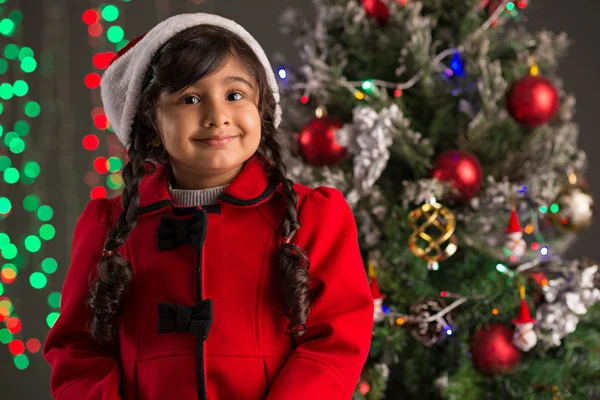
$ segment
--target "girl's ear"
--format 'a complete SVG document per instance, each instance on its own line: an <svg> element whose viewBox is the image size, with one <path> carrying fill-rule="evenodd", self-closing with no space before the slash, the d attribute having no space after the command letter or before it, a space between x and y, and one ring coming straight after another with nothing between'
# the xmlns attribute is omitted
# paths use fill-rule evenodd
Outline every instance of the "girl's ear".
<svg viewBox="0 0 600 400"><path fill-rule="evenodd" d="M162 144L161 139L159 136L155 136L152 141L151 143L153 147L158 147Z"/></svg>

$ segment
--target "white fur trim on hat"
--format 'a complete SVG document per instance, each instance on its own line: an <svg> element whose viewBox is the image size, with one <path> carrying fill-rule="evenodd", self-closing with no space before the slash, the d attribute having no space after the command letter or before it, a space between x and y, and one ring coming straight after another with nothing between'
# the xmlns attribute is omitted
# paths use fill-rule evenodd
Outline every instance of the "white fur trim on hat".
<svg viewBox="0 0 600 400"><path fill-rule="evenodd" d="M193 26L205 24L220 26L238 35L250 46L265 68L269 85L277 104L275 112L274 124L277 128L281 121L281 112L279 90L275 74L264 51L257 41L240 25L233 21L217 15L202 13L182 14L171 17L163 21L150 30L142 39L117 59L106 69L101 81L101 95L105 113L107 118L118 138L124 146L129 147L132 124L138 108L142 89L141 85L153 56L162 45L177 33Z"/></svg>

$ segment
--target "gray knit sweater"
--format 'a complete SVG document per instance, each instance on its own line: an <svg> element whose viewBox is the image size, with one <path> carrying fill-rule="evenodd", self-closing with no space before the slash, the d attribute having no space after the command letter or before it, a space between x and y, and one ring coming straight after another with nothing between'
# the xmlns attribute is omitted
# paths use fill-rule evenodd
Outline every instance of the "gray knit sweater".
<svg viewBox="0 0 600 400"><path fill-rule="evenodd" d="M169 191L171 198L175 204L179 206L190 207L200 205L211 205L218 204L217 199L223 192L228 185L211 188L195 190L175 189L169 185Z"/></svg>

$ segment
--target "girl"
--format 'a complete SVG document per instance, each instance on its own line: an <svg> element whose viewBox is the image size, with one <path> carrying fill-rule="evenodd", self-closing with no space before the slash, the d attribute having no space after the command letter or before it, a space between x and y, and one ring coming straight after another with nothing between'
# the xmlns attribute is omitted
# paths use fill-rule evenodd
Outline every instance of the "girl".
<svg viewBox="0 0 600 400"><path fill-rule="evenodd" d="M125 186L121 198L92 200L85 208L75 228L71 265L64 284L61 315L49 333L43 354L52 367L51 390L56 399L135 399L286 400L351 399L369 350L373 323L373 302L361 257L353 214L339 190L327 187L310 188L288 180L275 132L281 118L276 78L261 47L244 28L225 18L200 13L180 15L167 19L120 51L105 72L100 89L106 114L119 139L128 149L129 161L123 171Z"/></svg>

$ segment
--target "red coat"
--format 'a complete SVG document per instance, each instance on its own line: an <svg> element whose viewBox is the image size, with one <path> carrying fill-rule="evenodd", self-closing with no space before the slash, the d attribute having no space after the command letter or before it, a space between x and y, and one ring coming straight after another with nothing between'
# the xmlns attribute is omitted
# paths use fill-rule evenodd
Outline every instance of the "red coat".
<svg viewBox="0 0 600 400"><path fill-rule="evenodd" d="M283 315L278 283L278 267L275 262L285 207L276 192L281 188L269 182L263 157L257 154L248 161L241 172L218 199L218 205L202 207L176 207L171 202L166 178L162 171L146 176L140 188L140 220L119 252L133 265L133 280L125 301L124 315L118 321L120 339L117 345L102 348L91 339L85 327L89 316L85 306L89 274L95 270L107 231L120 212L120 199L97 199L89 203L76 224L71 264L64 283L60 316L45 341L44 356L52 367L51 390L54 398L66 400L134 399L147 400L182 400L204 398L211 400L343 400L351 398L370 348L373 323L373 302L358 244L356 222L340 190L323 186L313 189L296 183L300 228L292 241L307 251L310 261L312 304L305 334L295 340L284 334L289 320ZM190 244L172 242L167 229L179 229L171 218L196 227Z"/></svg>

